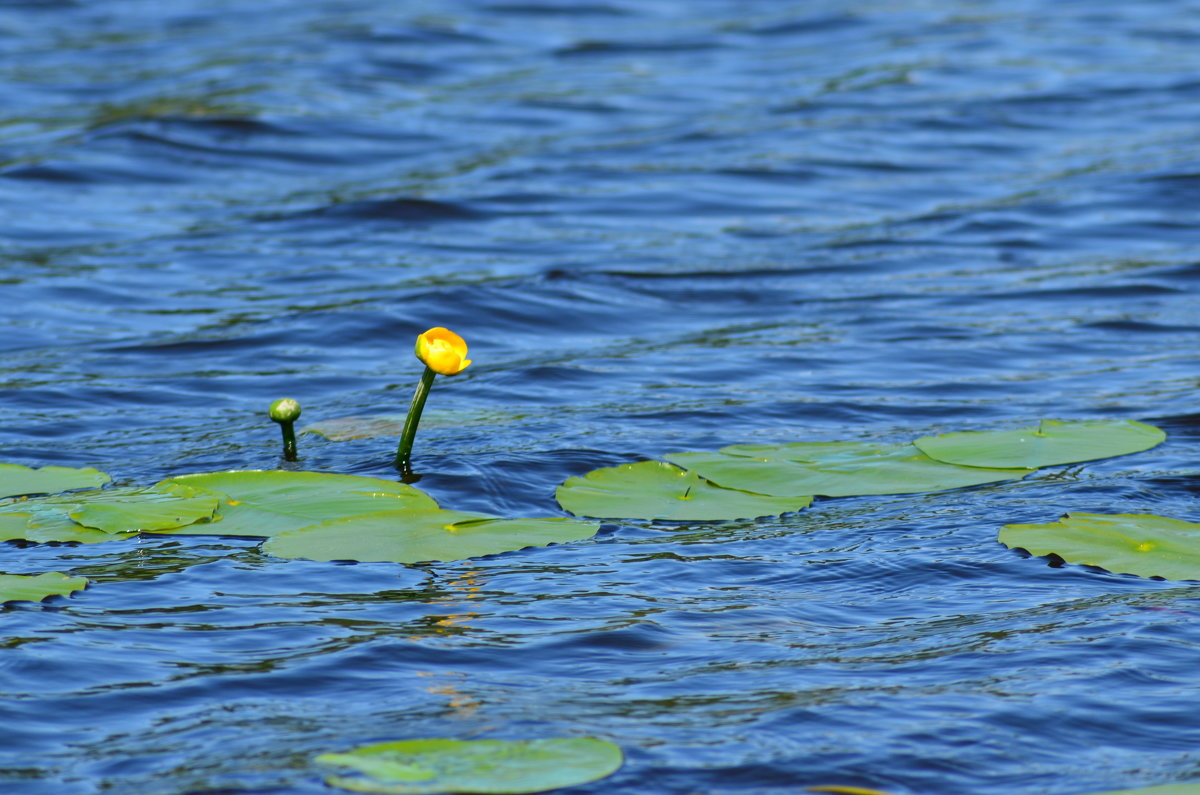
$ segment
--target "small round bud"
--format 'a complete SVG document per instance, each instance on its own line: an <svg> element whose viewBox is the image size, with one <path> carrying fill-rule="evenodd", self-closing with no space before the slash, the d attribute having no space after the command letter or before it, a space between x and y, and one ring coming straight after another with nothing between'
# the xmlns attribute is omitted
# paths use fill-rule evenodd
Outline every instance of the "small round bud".
<svg viewBox="0 0 1200 795"><path fill-rule="evenodd" d="M269 415L272 420L276 422L293 422L301 416L301 406L297 400L290 398L282 398L274 401L270 406L269 411Z"/></svg>

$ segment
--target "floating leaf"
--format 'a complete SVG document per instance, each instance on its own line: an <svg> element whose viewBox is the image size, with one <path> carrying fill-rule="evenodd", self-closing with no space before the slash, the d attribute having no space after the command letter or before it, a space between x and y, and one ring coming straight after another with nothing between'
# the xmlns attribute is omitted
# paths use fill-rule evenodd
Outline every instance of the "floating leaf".
<svg viewBox="0 0 1200 795"><path fill-rule="evenodd" d="M1100 420L1065 422L1042 420L1038 425L1003 431L975 431L951 433L917 439L914 444L927 455L940 461L965 466L1005 468L1037 468L1119 456L1149 449L1161 443L1167 436L1157 427L1130 420Z"/></svg>
<svg viewBox="0 0 1200 795"><path fill-rule="evenodd" d="M14 513L0 513L0 541L22 540L39 543L63 543L67 542L86 543L99 543L132 538L137 533L110 533L81 526L72 521L63 512L55 513L45 512L38 515L28 512ZM0 507L0 512L9 509L8 505Z"/></svg>
<svg viewBox="0 0 1200 795"><path fill-rule="evenodd" d="M1179 580L1200 579L1200 524L1152 515L1125 514L1111 515L1076 513L1063 516L1057 522L1046 524L1013 524L1004 526L999 533L1000 542L1011 548L1022 548L1038 556L1056 555L1069 563L1097 566L1112 572Z"/></svg>
<svg viewBox="0 0 1200 795"><path fill-rule="evenodd" d="M114 489L100 492L68 513L69 517L80 525L110 533L127 532L154 532L212 520L219 501L215 496L193 489L165 485L141 489Z"/></svg>
<svg viewBox="0 0 1200 795"><path fill-rule="evenodd" d="M36 576L0 574L0 602L27 601L39 602L51 596L58 595L66 596L75 591L85 588L88 582L86 578L78 577L71 577L59 572L47 572Z"/></svg>
<svg viewBox="0 0 1200 795"><path fill-rule="evenodd" d="M911 444L879 444L867 442L801 442L781 445L737 445L724 448L718 453L691 452L668 454L667 460L684 467L721 486L777 496L804 494L831 496L850 496L918 493L940 491L1026 477L1028 470L994 469L955 466L931 459Z"/></svg>
<svg viewBox="0 0 1200 795"><path fill-rule="evenodd" d="M146 488L123 488L87 491L25 500L0 505L0 517L6 517L0 525L5 540L20 539L37 542L69 542L92 543L124 539L142 531L159 531L211 519L219 503L215 495L184 487L159 486ZM22 528L12 517L22 517Z"/></svg>
<svg viewBox="0 0 1200 795"><path fill-rule="evenodd" d="M408 563L457 560L501 553L529 547L580 540L592 537L600 529L597 524L561 518L537 519L505 519L479 514L434 509L389 511L329 521L275 535L263 545L264 551L278 557L324 561L345 560Z"/></svg>
<svg viewBox="0 0 1200 795"><path fill-rule="evenodd" d="M890 795L892 794L879 790L870 788L841 785L817 785L808 787L804 790L807 792L822 793L828 793L840 795Z"/></svg>
<svg viewBox="0 0 1200 795"><path fill-rule="evenodd" d="M346 753L323 754L314 758L317 763L347 767L359 773L361 777L331 776L325 780L330 785L357 792L414 795L437 793L475 793L487 795L517 795L542 792L579 785L607 777L620 768L623 759L620 747L608 742L591 738L560 738L523 741L424 739L391 742L362 747Z"/></svg>
<svg viewBox="0 0 1200 795"><path fill-rule="evenodd" d="M32 517L29 512L14 512L0 513L0 541L17 540L25 540L25 534L28 529L28 520ZM19 508L19 502L0 506L0 512L12 505Z"/></svg>
<svg viewBox="0 0 1200 795"><path fill-rule="evenodd" d="M748 519L797 511L811 504L812 496L771 496L717 486L696 474L664 462L647 461L594 470L581 477L572 477L557 488L556 495L559 505L572 514L600 518L620 518L701 521Z"/></svg>
<svg viewBox="0 0 1200 795"><path fill-rule="evenodd" d="M437 503L422 491L406 484L375 478L314 472L269 471L232 471L179 476L165 481L159 485L176 484L215 492L225 497L212 524L165 531L174 534L202 534L267 537L328 520L389 510L410 509L437 509Z"/></svg>
<svg viewBox="0 0 1200 795"><path fill-rule="evenodd" d="M111 481L110 476L93 468L78 469L56 466L48 466L37 469L15 464L0 464L0 498L15 496L37 494L48 494L83 488L97 488Z"/></svg>

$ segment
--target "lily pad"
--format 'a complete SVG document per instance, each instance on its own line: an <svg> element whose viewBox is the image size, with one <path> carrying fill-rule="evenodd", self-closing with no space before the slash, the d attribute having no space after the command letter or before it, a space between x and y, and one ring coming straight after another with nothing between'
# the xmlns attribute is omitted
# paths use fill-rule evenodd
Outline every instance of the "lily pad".
<svg viewBox="0 0 1200 795"><path fill-rule="evenodd" d="M800 510L811 504L812 496L772 496L717 486L695 473L661 461L647 461L594 470L581 477L571 477L557 488L556 496L559 506L578 517L692 521L719 521L773 516Z"/></svg>
<svg viewBox="0 0 1200 795"><path fill-rule="evenodd" d="M24 540L28 527L28 521L31 517L30 512L14 512L7 513L0 512L0 541L17 540ZM18 502L9 505L20 506ZM7 507L7 506L0 506L0 511Z"/></svg>
<svg viewBox="0 0 1200 795"><path fill-rule="evenodd" d="M1069 563L1095 566L1109 571L1175 580L1200 580L1200 524L1147 514L1124 514L1110 515L1077 513L1065 515L1056 522L1045 524L1007 524L999 532L999 541L1011 548L1022 548L1038 556L1056 555Z"/></svg>
<svg viewBox="0 0 1200 795"><path fill-rule="evenodd" d="M39 575L20 575L0 574L0 603L18 601L29 601L38 602L55 595L67 596L73 592L85 588L88 582L86 578L69 576L59 572L47 572Z"/></svg>
<svg viewBox="0 0 1200 795"><path fill-rule="evenodd" d="M43 513L37 516L30 512L16 513L0 513L0 541L22 540L38 543L99 543L132 538L137 533L110 533L84 527L75 523L63 514L55 514ZM0 511L4 511L9 506L0 506Z"/></svg>
<svg viewBox="0 0 1200 795"><path fill-rule="evenodd" d="M362 747L346 753L329 753L314 757L317 763L351 768L362 776L331 776L325 780L330 785L356 792L413 795L437 793L477 793L483 795L517 795L543 792L587 783L607 777L620 768L624 759L620 748L609 742L591 738L557 738L524 741L425 739L390 742Z"/></svg>
<svg viewBox="0 0 1200 795"><path fill-rule="evenodd" d="M159 531L171 534L204 534L238 536L268 537L324 521L390 510L437 510L437 503L423 491L402 483L375 478L315 472L268 471L232 471L179 476L163 481L161 485L177 484L205 490L224 497L212 524Z"/></svg>
<svg viewBox="0 0 1200 795"><path fill-rule="evenodd" d="M1064 422L1043 419L1038 425L1003 431L968 431L921 437L913 443L927 455L940 461L963 466L1005 468L1037 468L1120 456L1152 448L1166 439L1166 433L1154 426L1131 420L1099 420Z"/></svg>
<svg viewBox="0 0 1200 795"><path fill-rule="evenodd" d="M69 542L94 543L128 538L139 532L158 531L212 519L219 501L215 495L184 487L123 488L87 491L18 501L0 505L0 540L20 539L37 542Z"/></svg>
<svg viewBox="0 0 1200 795"><path fill-rule="evenodd" d="M831 496L852 496L919 493L939 491L1023 478L1029 470L995 469L956 466L931 459L911 444L879 444L867 442L801 442L781 445L737 445L724 448L718 453L691 452L668 454L665 458L721 486L777 496L804 494Z"/></svg>
<svg viewBox="0 0 1200 795"><path fill-rule="evenodd" d="M301 558L320 561L343 560L408 563L458 560L495 554L531 547L586 539L596 535L599 524L561 518L533 519L506 519L480 514L435 509L388 511L328 521L279 534L268 540L263 548L265 552L283 558Z"/></svg>
<svg viewBox="0 0 1200 795"><path fill-rule="evenodd" d="M111 481L110 476L93 468L78 469L56 466L48 466L36 469L16 464L0 464L0 498L15 496L38 494L49 494L81 488L97 488Z"/></svg>

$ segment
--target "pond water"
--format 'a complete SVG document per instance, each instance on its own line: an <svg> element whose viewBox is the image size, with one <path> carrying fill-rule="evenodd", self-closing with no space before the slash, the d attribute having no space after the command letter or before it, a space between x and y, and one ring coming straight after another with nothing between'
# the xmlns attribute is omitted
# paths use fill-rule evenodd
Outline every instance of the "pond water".
<svg viewBox="0 0 1200 795"><path fill-rule="evenodd" d="M782 519L721 523L606 522L594 540L444 565L334 564L272 559L251 538L152 538L85 546L4 546L2 572L67 571L93 580L75 597L0 608L0 790L23 794L329 793L312 755L390 739L596 736L622 745L628 762L616 776L571 793L794 793L816 783L873 787L904 795L1065 795L1194 779L1200 762L1195 660L1200 650L1200 585L1126 577L1022 556L995 541L1002 523L1051 521L1066 511L1147 512L1195 520L1200 322L1200 138L1200 1L869 0L406 0L111 0L101 3L26 0L0 4L0 462L99 467L129 485L190 472L283 466L267 404L286 394L302 401L305 421L404 411L420 373L411 343L428 326L447 325L469 340L474 365L435 386L414 455L421 486L445 507L515 516L558 516L554 486L593 468L740 442L855 439L899 441L941 431L1016 427L1041 419L1145 419L1168 431L1166 444L1135 456L1045 470L1023 481L930 495L825 499ZM337 443L302 434L296 468L393 478L394 437Z"/></svg>

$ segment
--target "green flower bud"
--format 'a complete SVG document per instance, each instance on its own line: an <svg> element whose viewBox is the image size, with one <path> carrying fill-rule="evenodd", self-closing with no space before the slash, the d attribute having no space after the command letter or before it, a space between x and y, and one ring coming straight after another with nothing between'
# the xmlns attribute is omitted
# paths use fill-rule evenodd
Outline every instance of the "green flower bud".
<svg viewBox="0 0 1200 795"><path fill-rule="evenodd" d="M301 406L297 400L290 398L281 398L276 400L270 405L269 412L269 416L273 421L281 423L291 423L298 419L301 415Z"/></svg>

